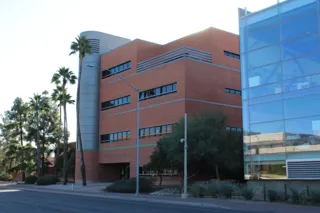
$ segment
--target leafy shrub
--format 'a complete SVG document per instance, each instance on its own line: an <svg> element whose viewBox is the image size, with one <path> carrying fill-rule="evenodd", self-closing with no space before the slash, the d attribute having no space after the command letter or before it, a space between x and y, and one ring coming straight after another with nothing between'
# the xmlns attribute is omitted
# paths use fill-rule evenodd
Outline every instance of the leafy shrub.
<svg viewBox="0 0 320 213"><path fill-rule="evenodd" d="M41 177L36 181L36 185L48 185L57 184L55 183L59 182L59 180L57 176L53 176L54 175L50 176L45 176Z"/></svg>
<svg viewBox="0 0 320 213"><path fill-rule="evenodd" d="M13 180L13 176L10 174L6 173L2 173L1 175L0 173L0 181L9 181Z"/></svg>
<svg viewBox="0 0 320 213"><path fill-rule="evenodd" d="M128 180L120 180L115 182L106 188L105 191L109 192L126 193L135 193L136 191L136 178L132 178ZM151 180L144 178L140 178L139 184L140 188L139 191L142 193L148 193L153 191L153 183Z"/></svg>
<svg viewBox="0 0 320 213"><path fill-rule="evenodd" d="M311 201L316 204L320 204L320 189L316 189L318 190L311 190Z"/></svg>
<svg viewBox="0 0 320 213"><path fill-rule="evenodd" d="M254 195L254 189L251 189L247 187L244 187L240 189L240 192L243 197L247 200L252 200Z"/></svg>
<svg viewBox="0 0 320 213"><path fill-rule="evenodd" d="M291 192L290 198L292 203L295 204L301 204L303 201L303 199L306 193L304 192L306 191L300 191L296 189L289 187L289 189Z"/></svg>
<svg viewBox="0 0 320 213"><path fill-rule="evenodd" d="M25 184L35 184L36 183L38 178L35 176L32 175L25 178Z"/></svg>
<svg viewBox="0 0 320 213"><path fill-rule="evenodd" d="M277 195L277 191L269 189L268 192L268 197L270 202L276 201Z"/></svg>

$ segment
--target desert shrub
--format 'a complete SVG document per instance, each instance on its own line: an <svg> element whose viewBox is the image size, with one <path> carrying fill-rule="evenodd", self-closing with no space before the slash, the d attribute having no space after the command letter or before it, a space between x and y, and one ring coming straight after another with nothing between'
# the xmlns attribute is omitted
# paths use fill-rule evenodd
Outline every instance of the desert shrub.
<svg viewBox="0 0 320 213"><path fill-rule="evenodd" d="M104 190L108 192L127 193L135 193L136 191L136 179L134 178L132 178L128 180L120 180L113 183ZM141 193L148 193L153 191L154 190L153 186L153 182L149 179L144 178L140 178L139 184Z"/></svg>
<svg viewBox="0 0 320 213"><path fill-rule="evenodd" d="M270 202L276 201L277 197L277 191L269 189L268 192L268 197Z"/></svg>
<svg viewBox="0 0 320 213"><path fill-rule="evenodd" d="M35 176L32 175L25 178L25 184L35 184L36 183L38 178Z"/></svg>
<svg viewBox="0 0 320 213"><path fill-rule="evenodd" d="M224 182L220 182L219 191L219 195L223 196L227 199L231 199L232 198L232 194L235 188L236 188L232 183Z"/></svg>
<svg viewBox="0 0 320 213"><path fill-rule="evenodd" d="M190 188L190 192L193 197L198 197L200 192L200 188L203 183L197 182L196 182L192 184Z"/></svg>
<svg viewBox="0 0 320 213"><path fill-rule="evenodd" d="M315 189L317 190L311 190L310 196L311 194L311 201L316 204L320 204L320 189Z"/></svg>
<svg viewBox="0 0 320 213"><path fill-rule="evenodd" d="M216 181L212 181L208 183L207 190L207 194L211 196L213 198L217 198L217 196L219 192L219 186L217 182Z"/></svg>
<svg viewBox="0 0 320 213"><path fill-rule="evenodd" d="M254 189L248 188L249 187L244 187L240 189L240 194L247 200L252 200L254 196Z"/></svg>
<svg viewBox="0 0 320 213"><path fill-rule="evenodd" d="M10 174L6 173L2 173L1 175L0 173L0 181L9 181L13 180L13 176Z"/></svg>
<svg viewBox="0 0 320 213"><path fill-rule="evenodd" d="M41 177L36 181L36 185L48 185L57 184L55 183L59 182L59 180L57 176L51 175L53 176L45 176Z"/></svg>
<svg viewBox="0 0 320 213"><path fill-rule="evenodd" d="M297 189L296 189L289 187L289 189L291 192L290 199L293 204L299 204L303 203L303 200L306 194L305 191L300 191Z"/></svg>

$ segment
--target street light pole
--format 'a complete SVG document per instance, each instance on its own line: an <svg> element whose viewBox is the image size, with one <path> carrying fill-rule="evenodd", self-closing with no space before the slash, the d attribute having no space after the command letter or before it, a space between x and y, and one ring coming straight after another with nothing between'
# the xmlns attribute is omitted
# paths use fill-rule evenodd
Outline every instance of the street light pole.
<svg viewBox="0 0 320 213"><path fill-rule="evenodd" d="M184 191L181 195L182 200L183 199L187 199L188 198L187 187L187 151L188 147L187 142L187 113L185 113L184 118L184 138L180 141L184 143Z"/></svg>
<svg viewBox="0 0 320 213"><path fill-rule="evenodd" d="M117 77L123 81L133 89L136 91L137 95L137 123L136 130L137 134L136 143L136 194L134 195L138 196L139 195L140 183L140 134L139 136L140 128L140 106L139 89L138 89L128 82L128 81L118 74L115 75L119 76Z"/></svg>
<svg viewBox="0 0 320 213"><path fill-rule="evenodd" d="M137 97L137 125L136 132L137 130L136 147L136 194L134 195L138 196L139 194L140 188L139 184L140 186L140 134L139 136L140 128L140 99L139 97L140 93L139 89L135 87L131 84L128 81L118 74L115 74L119 79L123 81L134 90L136 91ZM87 67L95 67L101 69L101 67L99 67L92 65L87 65Z"/></svg>

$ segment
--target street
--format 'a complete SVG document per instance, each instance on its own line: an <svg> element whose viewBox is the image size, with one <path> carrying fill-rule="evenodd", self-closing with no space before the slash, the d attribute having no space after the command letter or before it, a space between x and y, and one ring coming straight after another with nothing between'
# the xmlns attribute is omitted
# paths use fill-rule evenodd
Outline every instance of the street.
<svg viewBox="0 0 320 213"><path fill-rule="evenodd" d="M78 196L35 192L25 191L20 191L9 187L4 188L0 188L0 213L18 213L22 212L29 213L83 213L124 213L128 212L133 213L192 213L196 212L199 213L239 213L243 211L237 211L221 209L212 209L200 208L162 204L156 204L133 201L126 201L110 199L88 197Z"/></svg>

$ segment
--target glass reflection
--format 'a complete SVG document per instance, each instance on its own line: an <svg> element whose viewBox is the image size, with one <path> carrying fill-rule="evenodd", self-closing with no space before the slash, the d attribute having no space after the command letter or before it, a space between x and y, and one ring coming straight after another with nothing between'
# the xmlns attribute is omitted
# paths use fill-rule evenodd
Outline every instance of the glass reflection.
<svg viewBox="0 0 320 213"><path fill-rule="evenodd" d="M287 119L294 118L311 116L315 116L320 114L320 94L315 94L317 95L310 95L297 98L290 99L284 100L284 106L285 118Z"/></svg>
<svg viewBox="0 0 320 213"><path fill-rule="evenodd" d="M286 2L288 3L285 5L280 5L280 9L279 7L281 13L280 16L280 20L282 21L286 21L303 15L307 13L313 12L317 10L317 5L316 0L304 0L304 2L301 1L296 1ZM305 3L305 1L313 2L315 3L312 3L298 7L296 5L297 4ZM292 9L294 10L290 9L293 7L296 7L298 8ZM290 4L292 5L290 6L287 4ZM290 10L291 11L286 11L286 10ZM296 6L292 6L293 5L295 5Z"/></svg>
<svg viewBox="0 0 320 213"><path fill-rule="evenodd" d="M279 63L275 64L273 64L266 66L254 69L249 71L248 73L249 87L252 87L261 85L271 83L278 81L280 81L282 76L281 69L281 64Z"/></svg>
<svg viewBox="0 0 320 213"><path fill-rule="evenodd" d="M282 101L274 101L276 102L271 102L267 103L252 105L249 107L250 115L250 122L252 123L256 123L263 122L280 120L284 119L283 112L283 106Z"/></svg>
<svg viewBox="0 0 320 213"><path fill-rule="evenodd" d="M248 69L252 69L256 67L259 67L270 64L280 61L281 57L280 47L278 44L274 44L276 45L273 45L256 50L249 52L248 55L247 60L248 58L247 64L248 62Z"/></svg>
<svg viewBox="0 0 320 213"><path fill-rule="evenodd" d="M315 12L308 14L298 17L297 18L281 24L282 34L282 38L283 40L301 35L312 32L317 31L318 27L317 16L316 12Z"/></svg>
<svg viewBox="0 0 320 213"><path fill-rule="evenodd" d="M299 58L298 58L288 61L282 63L282 67L283 79L288 79L306 75L312 75L310 74L320 73L320 68L319 70L320 64L320 54L318 53L316 54L309 55Z"/></svg>
<svg viewBox="0 0 320 213"><path fill-rule="evenodd" d="M245 178L246 179L253 179L251 180L260 179L285 179L287 178L286 171L286 165L285 161L279 161L271 162L260 161L256 162L247 163L246 166L245 173L246 171Z"/></svg>
<svg viewBox="0 0 320 213"><path fill-rule="evenodd" d="M297 90L306 89L313 87L317 87L320 86L320 74L316 75L314 75L297 78L289 80L283 82L283 90L284 92L288 92Z"/></svg>
<svg viewBox="0 0 320 213"><path fill-rule="evenodd" d="M311 33L307 35L297 39L286 41L282 43L283 49L283 57L284 59L288 59L297 57L310 53L315 52L320 50L319 42L319 38L317 33Z"/></svg>
<svg viewBox="0 0 320 213"><path fill-rule="evenodd" d="M278 42L280 39L280 28L278 24L265 28L261 29L262 30L250 31L248 33L247 42L248 46L248 50L256 49L261 47L266 46L270 44Z"/></svg>
<svg viewBox="0 0 320 213"><path fill-rule="evenodd" d="M291 152L312 151L320 151L320 116L314 116L316 117L312 117L296 119L287 120L286 123L286 127L287 133L286 137L287 143L287 152Z"/></svg>
<svg viewBox="0 0 320 213"><path fill-rule="evenodd" d="M269 95L278 94L282 92L282 87L280 82L275 83L262 86L249 88L249 98L253 98L258 97Z"/></svg>

